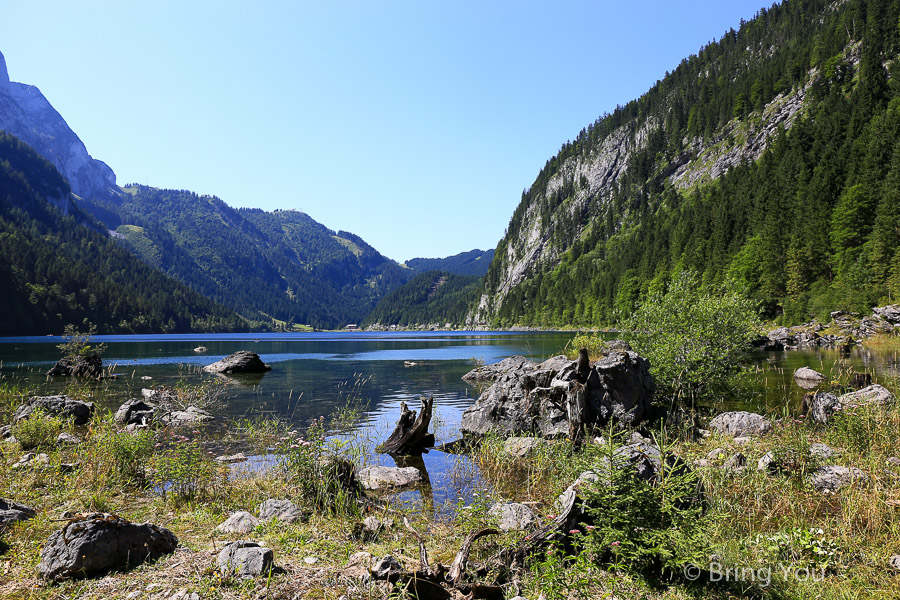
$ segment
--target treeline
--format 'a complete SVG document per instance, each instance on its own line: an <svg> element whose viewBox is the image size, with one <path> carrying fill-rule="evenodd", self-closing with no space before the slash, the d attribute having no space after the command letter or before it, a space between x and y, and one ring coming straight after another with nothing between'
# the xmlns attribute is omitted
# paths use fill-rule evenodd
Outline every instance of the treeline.
<svg viewBox="0 0 900 600"><path fill-rule="evenodd" d="M0 335L61 334L66 324L95 323L101 333L220 331L243 329L246 325L237 315L156 271L110 240L104 227L71 203L69 185L53 165L16 137L0 132L0 256L0 279L3 289L0 299Z"/></svg>
<svg viewBox="0 0 900 600"><path fill-rule="evenodd" d="M443 258L414 258L406 261L405 265L416 273L420 273L433 270L444 271L459 275L467 275L482 276L487 272L495 250L484 251L475 249L470 251Z"/></svg>
<svg viewBox="0 0 900 600"><path fill-rule="evenodd" d="M545 166L517 209L487 276L486 290L496 290L506 269L506 247L522 232L527 208L535 203L546 222L555 219L549 238L563 252L559 265L534 275L512 290L495 314L498 324L610 324L630 313L636 302L678 270L694 269L710 284L734 279L760 304L762 315L793 324L835 309L866 310L875 303L895 301L900 292L900 98L898 55L900 48L900 2L852 0L840 3L795 0L771 7L690 58L645 95L589 127ZM732 118L758 119L758 111L779 92L801 85L809 85L803 115L789 132L780 132L757 163L740 165L715 182L687 192L677 191L667 179L672 165L685 163L686 144L695 136L712 137ZM546 183L568 157L590 153L612 131L624 125L635 132L650 119L665 124L650 134L646 146L632 157L624 176L606 198L597 198L584 213L562 216L557 207L568 200L584 182L569 180L553 194L545 194ZM584 235L573 241L565 233L584 226Z"/></svg>
<svg viewBox="0 0 900 600"><path fill-rule="evenodd" d="M479 292L481 277L458 275L444 271L428 271L413 278L407 284L384 297L364 321L367 326L376 323L384 325L395 324L404 326L420 324L464 324L468 307Z"/></svg>

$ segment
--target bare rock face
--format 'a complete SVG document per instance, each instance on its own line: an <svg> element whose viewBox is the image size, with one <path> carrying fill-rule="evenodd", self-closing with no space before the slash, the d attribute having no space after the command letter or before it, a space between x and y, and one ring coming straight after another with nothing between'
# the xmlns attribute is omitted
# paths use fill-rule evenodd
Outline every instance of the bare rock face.
<svg viewBox="0 0 900 600"><path fill-rule="evenodd" d="M238 351L218 361L203 368L204 372L227 374L254 373L262 373L270 371L271 367L263 362L257 354L249 351Z"/></svg>
<svg viewBox="0 0 900 600"><path fill-rule="evenodd" d="M56 581L69 578L91 577L115 569L127 569L175 551L178 541L175 535L167 529L151 524L135 524L115 515L104 513L97 513L83 516L66 524L62 529L51 534L42 552L38 571L45 580Z"/></svg>
<svg viewBox="0 0 900 600"><path fill-rule="evenodd" d="M274 555L272 550L253 541L237 541L229 544L217 555L217 566L221 574L226 577L252 578L269 572L274 567Z"/></svg>
<svg viewBox="0 0 900 600"><path fill-rule="evenodd" d="M52 163L67 179L74 193L84 198L117 196L115 174L106 164L91 157L80 139L69 127L62 117L36 87L20 83L10 82L5 60L0 54L0 129L12 134L34 147L37 152ZM68 207L68 198L63 201ZM62 199L47 199L51 201Z"/></svg>
<svg viewBox="0 0 900 600"><path fill-rule="evenodd" d="M53 415L66 419L72 419L75 425L82 425L87 424L94 412L94 403L75 400L63 395L57 396L33 397L17 409L13 416L13 423L26 418L37 410L49 415Z"/></svg>
<svg viewBox="0 0 900 600"><path fill-rule="evenodd" d="M729 434L735 437L745 437L767 434L772 428L770 421L761 415L744 411L733 411L719 414L709 424L709 428L720 433Z"/></svg>
<svg viewBox="0 0 900 600"><path fill-rule="evenodd" d="M581 409L578 417L585 426L604 426L611 421L633 426L641 422L649 408L655 388L647 360L631 351L617 351L579 372L577 362L555 357L539 365L527 362L509 361L507 370L496 374L494 382L462 416L460 429L464 434L483 435L491 431L507 436L532 434L547 438L566 436L570 433L570 416L563 407L572 404L573 394L581 394L577 401ZM501 371L502 362L496 365L496 371Z"/></svg>

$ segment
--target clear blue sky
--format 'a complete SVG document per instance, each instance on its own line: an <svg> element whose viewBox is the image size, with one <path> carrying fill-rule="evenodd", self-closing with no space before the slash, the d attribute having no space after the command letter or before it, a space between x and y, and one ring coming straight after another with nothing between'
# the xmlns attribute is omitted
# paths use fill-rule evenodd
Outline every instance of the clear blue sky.
<svg viewBox="0 0 900 600"><path fill-rule="evenodd" d="M216 195L232 206L299 209L331 228L353 231L390 258L436 257L497 244L524 189L531 184L544 162L597 116L642 94L683 59L768 4L759 0L539 2L448 1L280 2L179 1L123 2L29 0L5 3L0 20L0 49L6 57L11 80L37 85L85 143L90 153L113 167L120 185L133 182Z"/></svg>

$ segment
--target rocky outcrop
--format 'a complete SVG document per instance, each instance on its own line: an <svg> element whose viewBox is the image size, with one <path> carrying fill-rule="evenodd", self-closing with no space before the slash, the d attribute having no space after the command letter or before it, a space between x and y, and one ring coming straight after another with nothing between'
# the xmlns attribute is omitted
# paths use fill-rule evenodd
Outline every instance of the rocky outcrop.
<svg viewBox="0 0 900 600"><path fill-rule="evenodd" d="M460 429L465 434L483 435L491 431L507 436L533 434L543 437L569 436L571 423L576 420L585 427L604 426L612 421L628 425L635 425L641 422L649 408L655 386L646 360L632 351L615 352L580 371L576 361L553 359L539 365L521 361L507 362L508 370L497 375L494 382L463 415ZM573 406L578 406L576 415L568 414Z"/></svg>
<svg viewBox="0 0 900 600"><path fill-rule="evenodd" d="M67 376L97 378L101 377L102 373L102 360L99 356L93 355L85 356L66 357L59 360L46 374L49 376Z"/></svg>
<svg viewBox="0 0 900 600"><path fill-rule="evenodd" d="M731 435L733 437L746 437L763 435L771 431L772 427L771 422L761 415L744 411L732 411L719 414L709 423L709 428L719 433Z"/></svg>
<svg viewBox="0 0 900 600"><path fill-rule="evenodd" d="M250 578L269 573L274 565L274 554L272 550L253 541L237 541L229 544L218 554L216 561L220 574L225 577Z"/></svg>
<svg viewBox="0 0 900 600"><path fill-rule="evenodd" d="M68 522L62 529L51 534L41 553L41 560L38 568L41 575L46 580L57 581L62 579L88 577L104 573L114 569L128 569L176 550L178 541L175 535L167 529L149 523L135 524L114 514L98 513L78 517Z"/></svg>
<svg viewBox="0 0 900 600"><path fill-rule="evenodd" d="M270 371L271 367L263 362L257 354L249 351L238 351L222 359L203 368L203 372L225 374L262 373Z"/></svg>
<svg viewBox="0 0 900 600"><path fill-rule="evenodd" d="M36 87L9 81L5 60L0 54L0 129L9 132L33 147L40 154L51 162L67 179L74 193L84 198L102 197L107 198L118 195L115 174L106 164L91 157L82 142L65 121ZM65 213L68 205L68 199L62 208Z"/></svg>
<svg viewBox="0 0 900 600"><path fill-rule="evenodd" d="M13 415L13 423L26 418L32 415L36 410L48 415L52 415L67 420L71 419L75 425L84 425L92 418L95 404L72 399L67 396L60 395L58 396L33 397L17 409Z"/></svg>
<svg viewBox="0 0 900 600"><path fill-rule="evenodd" d="M17 503L7 499L0 498L0 533L14 522L23 521L33 518L36 514L35 509L25 505Z"/></svg>
<svg viewBox="0 0 900 600"><path fill-rule="evenodd" d="M462 379L470 383L478 383L493 382L514 373L520 373L524 375L536 369L536 365L524 356L512 356L492 364L482 366L474 369L462 376Z"/></svg>

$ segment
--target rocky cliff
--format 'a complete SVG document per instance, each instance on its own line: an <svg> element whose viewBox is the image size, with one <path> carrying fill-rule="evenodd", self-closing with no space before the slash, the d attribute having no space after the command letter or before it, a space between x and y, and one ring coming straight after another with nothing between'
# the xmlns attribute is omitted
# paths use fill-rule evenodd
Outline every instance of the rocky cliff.
<svg viewBox="0 0 900 600"><path fill-rule="evenodd" d="M36 151L47 159L67 178L74 193L84 198L100 197L105 198L117 194L116 179L112 169L104 163L91 157L79 137L71 130L66 122L36 87L10 81L4 57L0 53L0 129L12 134L34 147Z"/></svg>

